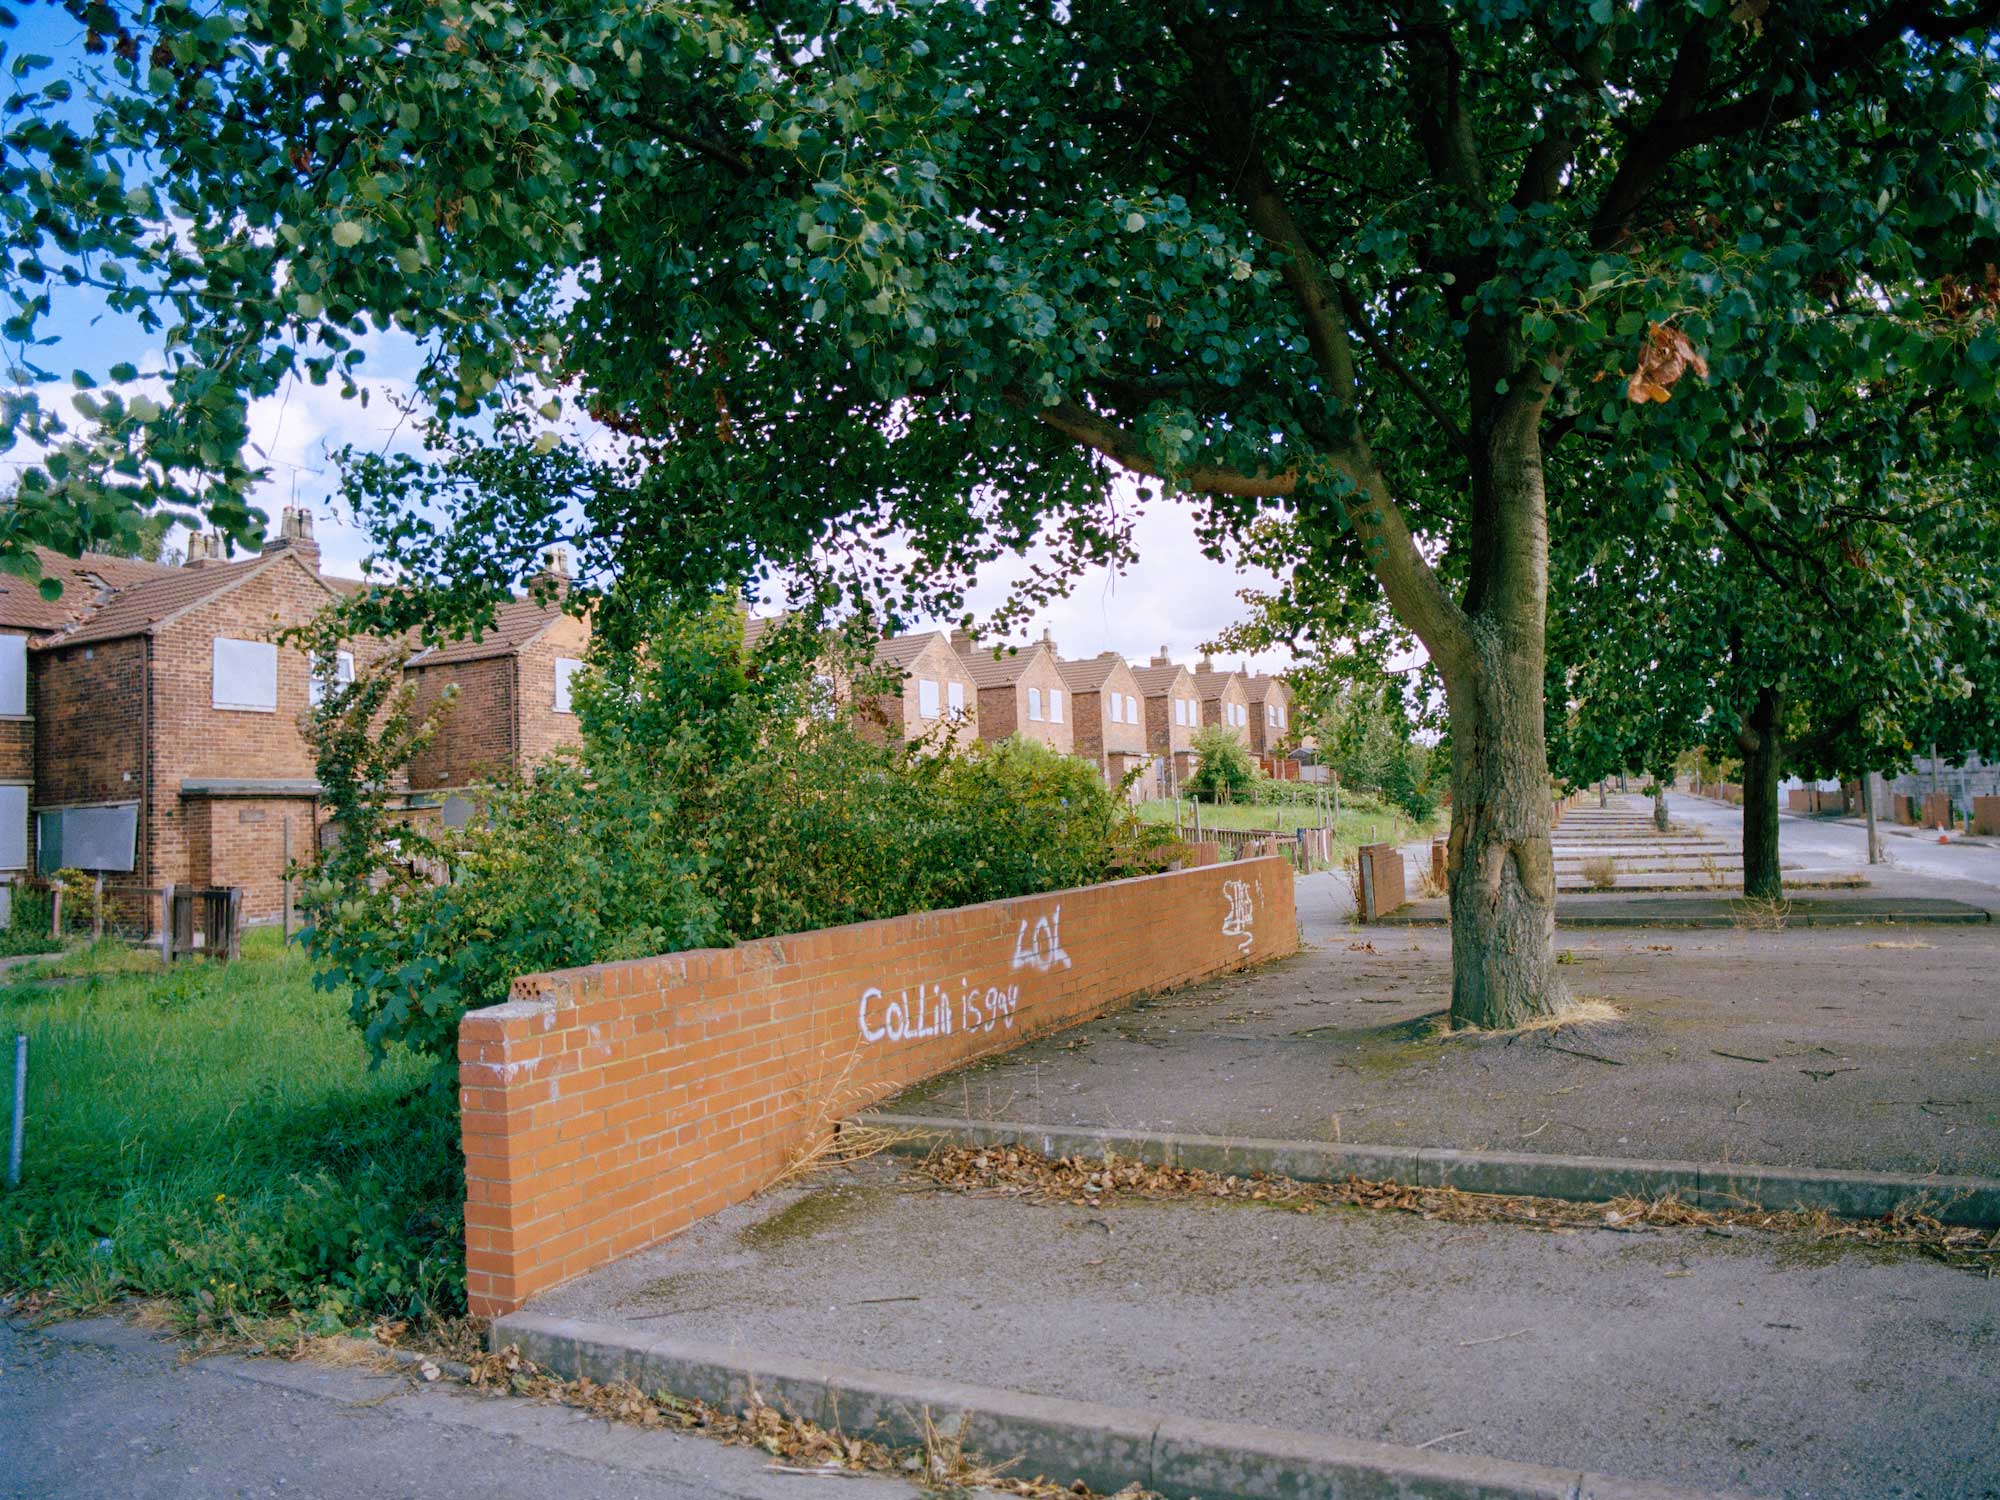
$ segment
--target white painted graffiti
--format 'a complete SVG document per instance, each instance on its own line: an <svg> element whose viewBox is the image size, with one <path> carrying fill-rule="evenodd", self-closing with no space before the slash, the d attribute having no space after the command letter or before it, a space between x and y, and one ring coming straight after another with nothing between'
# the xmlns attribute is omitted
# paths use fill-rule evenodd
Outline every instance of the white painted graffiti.
<svg viewBox="0 0 2000 1500"><path fill-rule="evenodd" d="M1239 951L1248 952L1254 940L1253 926L1254 910L1250 884L1243 879L1234 879L1225 883L1221 893L1230 906L1222 924L1221 931L1224 936L1239 938Z"/></svg>
<svg viewBox="0 0 2000 1500"><path fill-rule="evenodd" d="M916 1040L959 1033L990 1032L997 1026L1012 1029L1019 1006L1019 986L983 987L961 980L956 996L946 985L922 982L912 989L899 989L891 1000L880 987L868 987L859 999L858 1022L862 1038L868 1042Z"/></svg>
<svg viewBox="0 0 2000 1500"><path fill-rule="evenodd" d="M1057 906L1051 913L1035 920L1031 938L1029 921L1022 919L1012 958L1012 967L1016 970L1031 968L1040 973L1047 973L1056 968L1067 969L1072 966L1070 957L1062 946L1060 934L1061 907Z"/></svg>

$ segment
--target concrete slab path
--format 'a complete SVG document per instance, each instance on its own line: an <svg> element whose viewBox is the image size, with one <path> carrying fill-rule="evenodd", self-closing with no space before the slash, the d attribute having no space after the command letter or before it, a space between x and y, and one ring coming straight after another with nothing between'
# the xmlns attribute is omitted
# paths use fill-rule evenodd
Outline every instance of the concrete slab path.
<svg viewBox="0 0 2000 1500"><path fill-rule="evenodd" d="M1923 1173L2000 1174L2000 927L1811 929L1767 933L1652 931L1571 934L1561 940L1572 991L1613 1001L1626 1017L1617 1024L1519 1038L1428 1039L1450 996L1449 933L1441 928L1359 929L1334 926L1332 893L1301 885L1302 924L1320 945L1265 969L1159 997L906 1092L888 1108L929 1116L1232 1136Z"/></svg>
<svg viewBox="0 0 2000 1500"><path fill-rule="evenodd" d="M948 1379L1082 1401L1604 1473L1657 1483L1803 1497L1992 1496L2000 1470L2000 1283L1905 1256L1806 1251L1796 1244L1691 1231L1549 1233L1511 1225L1430 1223L1411 1215L1345 1209L1308 1215L1244 1204L1114 1202L1090 1208L980 1197L934 1188L879 1160L738 1206L673 1241L536 1300L534 1312L648 1329L662 1337Z"/></svg>

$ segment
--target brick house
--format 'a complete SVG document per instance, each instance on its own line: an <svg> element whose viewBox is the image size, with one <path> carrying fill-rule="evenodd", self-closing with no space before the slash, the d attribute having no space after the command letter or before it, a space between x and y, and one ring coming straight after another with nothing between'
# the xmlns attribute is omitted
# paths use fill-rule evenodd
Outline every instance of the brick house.
<svg viewBox="0 0 2000 1500"><path fill-rule="evenodd" d="M412 657L405 673L415 686L417 711L426 713L450 687L457 687L457 700L445 712L434 738L409 766L409 789L418 803L444 802L447 821L456 821L463 802L451 795L482 781L527 772L560 749L580 746L581 738L571 700L571 681L581 669L590 643L589 623L565 612L558 596L542 602L527 596L499 606L493 625L480 636L434 646ZM550 557L548 578L559 586L567 577L560 555Z"/></svg>
<svg viewBox="0 0 2000 1500"><path fill-rule="evenodd" d="M1300 742L1293 721L1294 695L1288 684L1278 677L1264 674L1256 674L1243 677L1250 712L1248 728L1251 748L1262 756L1280 756Z"/></svg>
<svg viewBox="0 0 2000 1500"><path fill-rule="evenodd" d="M325 680L351 678L357 653L367 659L385 648L359 640L317 675L304 652L273 639L285 627L303 624L338 597L338 586L320 575L309 515L288 510L280 533L255 557L223 562L209 537L192 538L189 562L179 568L92 558L67 563L88 587L63 596L71 618L36 638L31 649L35 740L33 805L36 867L45 875L64 865L104 872L123 918L151 927L158 919L153 893L167 883L242 885L246 920L277 918L285 857L308 858L321 816L313 753L300 722Z"/></svg>
<svg viewBox="0 0 2000 1500"><path fill-rule="evenodd" d="M1242 674L1225 670L1218 671L1210 660L1204 658L1198 662L1190 675L1202 709L1203 725L1218 724L1233 731L1247 746L1250 742L1250 699Z"/></svg>
<svg viewBox="0 0 2000 1500"><path fill-rule="evenodd" d="M971 670L942 632L921 632L884 639L873 652L876 666L900 673L901 691L875 695L857 709L863 733L909 743L941 731L953 742L977 739L979 732L979 687Z"/></svg>
<svg viewBox="0 0 2000 1500"><path fill-rule="evenodd" d="M1141 688L1130 667L1116 651L1108 651L1086 661L1058 661L1058 670L1069 690L1070 716L1073 721L1073 753L1096 762L1109 784L1116 786L1130 771L1144 771L1149 761ZM1157 778L1142 774L1129 791L1135 801L1154 797Z"/></svg>
<svg viewBox="0 0 2000 1500"><path fill-rule="evenodd" d="M999 656L961 632L953 632L952 644L978 689L978 728L981 739L998 742L1018 733L1066 754L1074 747L1074 727L1067 703L1068 687L1061 674L1052 642L1047 639L1019 648L1004 648Z"/></svg>
<svg viewBox="0 0 2000 1500"><path fill-rule="evenodd" d="M1156 763L1157 796L1172 796L1194 770L1193 735L1201 724L1201 701L1191 673L1169 659L1164 648L1145 666L1132 669L1143 701L1147 746Z"/></svg>

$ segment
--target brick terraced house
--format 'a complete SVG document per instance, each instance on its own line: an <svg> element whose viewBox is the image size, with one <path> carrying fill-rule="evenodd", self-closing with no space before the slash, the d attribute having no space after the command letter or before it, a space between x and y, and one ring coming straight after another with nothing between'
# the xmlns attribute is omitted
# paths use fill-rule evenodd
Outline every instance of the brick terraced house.
<svg viewBox="0 0 2000 1500"><path fill-rule="evenodd" d="M447 822L457 822L467 806L456 794L482 781L526 772L559 750L582 744L572 701L572 683L587 655L590 639L589 622L565 613L558 594L542 602L527 596L499 606L493 625L478 637L443 643L412 656L405 673L415 685L418 712L427 712L452 687L457 698L440 721L436 735L409 767L409 788L418 804L443 803ZM544 577L559 588L567 581L566 561L557 553L550 557Z"/></svg>
<svg viewBox="0 0 2000 1500"><path fill-rule="evenodd" d="M1280 678L1268 675L1243 673L1243 678L1249 709L1249 743L1254 752L1266 756L1279 756L1300 743L1293 721L1294 696L1289 686Z"/></svg>
<svg viewBox="0 0 2000 1500"><path fill-rule="evenodd" d="M1250 701L1243 675L1223 669L1218 671L1211 661L1205 658L1197 663L1190 675L1201 704L1203 725L1218 724L1233 731L1246 745L1250 744Z"/></svg>
<svg viewBox="0 0 2000 1500"><path fill-rule="evenodd" d="M303 624L339 596L342 586L321 577L308 514L287 510L281 531L257 556L224 562L211 538L192 538L189 562L177 567L98 557L44 560L70 584L58 604L66 618L41 621L28 652L33 725L32 864L44 876L64 866L104 873L121 919L150 927L158 920L154 895L165 883L242 885L247 921L278 917L285 852L307 858L321 817L313 754L300 720L327 680L351 678L358 652L365 660L385 648L359 640L316 673L304 652L274 639L283 628ZM21 618L10 593L3 618Z"/></svg>
<svg viewBox="0 0 2000 1500"><path fill-rule="evenodd" d="M1157 778L1145 774L1149 763L1141 688L1130 667L1116 651L1108 651L1085 661L1058 661L1058 670L1069 690L1073 732L1072 754L1094 761L1114 787L1131 771L1142 772L1129 791L1134 800L1145 800L1158 794L1154 789Z"/></svg>
<svg viewBox="0 0 2000 1500"><path fill-rule="evenodd" d="M955 742L971 741L979 735L979 687L969 666L953 648L950 638L941 632L921 632L884 639L874 652L874 664L900 673L901 691L876 695L858 707L862 732L908 743L933 735Z"/></svg>
<svg viewBox="0 0 2000 1500"><path fill-rule="evenodd" d="M1066 754L1074 748L1074 726L1068 703L1069 690L1057 664L1053 643L1047 639L1020 648L1002 648L999 655L960 632L953 632L952 644L978 689L978 728L981 739L997 742L1018 734Z"/></svg>
<svg viewBox="0 0 2000 1500"><path fill-rule="evenodd" d="M1201 724L1202 703L1191 672L1170 660L1164 647L1147 665L1132 669L1143 700L1147 747L1154 760L1157 796L1174 796L1196 766L1191 739Z"/></svg>

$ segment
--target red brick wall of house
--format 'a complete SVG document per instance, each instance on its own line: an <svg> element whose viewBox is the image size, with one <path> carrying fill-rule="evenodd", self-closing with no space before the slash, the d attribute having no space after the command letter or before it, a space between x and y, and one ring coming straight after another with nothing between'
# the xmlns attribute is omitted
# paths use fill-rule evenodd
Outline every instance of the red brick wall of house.
<svg viewBox="0 0 2000 1500"><path fill-rule="evenodd" d="M1075 708L1067 686L1053 662L1045 655L1037 656L1008 687L983 689L979 695L980 737L995 741L1016 733L1067 754L1075 750ZM1027 695L1029 688L1041 690L1044 717L1038 721L1028 718ZM1055 723L1048 717L1051 691L1063 693L1063 722Z"/></svg>
<svg viewBox="0 0 2000 1500"><path fill-rule="evenodd" d="M1204 725L1222 725L1247 743L1249 728L1225 723L1223 705L1232 704L1242 708L1247 719L1249 714L1250 704L1241 679L1230 681L1217 697L1204 700L1202 704L1202 717Z"/></svg>
<svg viewBox="0 0 2000 1500"><path fill-rule="evenodd" d="M568 616L560 616L541 635L521 648L516 657L520 761L521 770L528 771L559 749L580 747L582 740L575 713L558 713L555 707L555 665L558 657L584 660L591 639L587 623Z"/></svg>
<svg viewBox="0 0 2000 1500"><path fill-rule="evenodd" d="M408 674L416 689L415 705L418 713L430 713L448 686L458 688L456 699L445 712L430 743L411 763L409 774L412 791L465 786L501 773L514 766L516 749L515 664L512 657L503 655L428 668L412 667Z"/></svg>
<svg viewBox="0 0 2000 1500"><path fill-rule="evenodd" d="M136 637L52 651L31 653L30 668L38 753L33 801L37 806L143 799L145 790L143 749L147 675L147 641Z"/></svg>
<svg viewBox="0 0 2000 1500"><path fill-rule="evenodd" d="M553 1286L668 1236L766 1186L840 1118L915 1082L1157 991L1294 952L1297 942L1292 868L1270 858L762 941L521 978L510 1002L464 1016L459 1046L467 1184L467 1287L473 1313L494 1316Z"/></svg>
<svg viewBox="0 0 2000 1500"><path fill-rule="evenodd" d="M293 860L309 861L315 850L319 805L313 797L275 798L224 797L185 799L182 815L188 846L186 875L166 877L204 886L241 886L244 891L243 918L247 921L274 921L281 916L285 862L285 824L291 822L290 842Z"/></svg>
<svg viewBox="0 0 2000 1500"><path fill-rule="evenodd" d="M907 742L940 732L941 722L950 718L949 683L959 682L964 695L964 717L955 727L946 725L951 742L964 743L979 738L980 692L967 669L942 636L928 643L908 668L902 693L876 695L867 701L857 718L863 733L876 740L898 736ZM940 720L923 718L919 682L927 679L938 683Z"/></svg>

